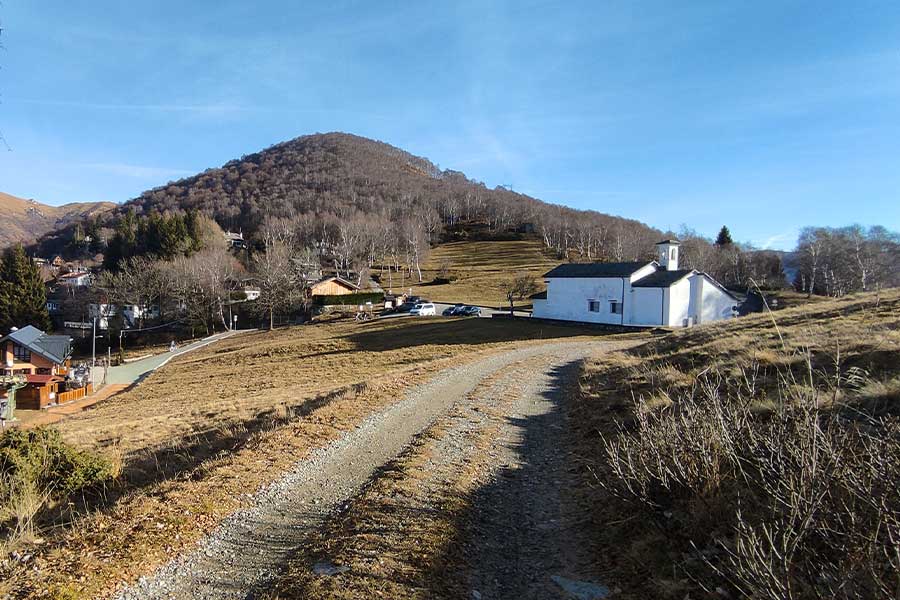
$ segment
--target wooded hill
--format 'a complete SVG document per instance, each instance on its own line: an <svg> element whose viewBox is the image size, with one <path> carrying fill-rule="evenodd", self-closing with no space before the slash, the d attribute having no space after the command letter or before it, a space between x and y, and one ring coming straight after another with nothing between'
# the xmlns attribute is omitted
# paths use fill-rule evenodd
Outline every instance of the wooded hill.
<svg viewBox="0 0 900 600"><path fill-rule="evenodd" d="M579 211L547 203L501 187L491 189L457 171L440 169L430 161L384 143L344 133L306 135L147 192L121 206L103 222L110 228L130 210L140 215L197 210L214 218L224 230L241 231L252 241L267 221L282 219L293 220L305 235L334 240L338 222L361 217L376 217L394 222L409 218L421 223L434 243L438 232L449 231L465 237L464 223L480 223L479 237L501 236L511 231L529 231L542 236L546 244L562 254L574 238L574 225L591 226L595 232L583 236L585 255L622 260L649 253L660 233L639 222L590 211ZM41 252L62 251L70 234L64 233L43 240Z"/></svg>

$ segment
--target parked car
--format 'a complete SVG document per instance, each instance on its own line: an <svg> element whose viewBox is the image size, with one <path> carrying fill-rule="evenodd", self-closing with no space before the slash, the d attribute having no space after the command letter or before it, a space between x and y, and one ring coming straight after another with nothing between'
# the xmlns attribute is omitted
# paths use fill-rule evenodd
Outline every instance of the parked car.
<svg viewBox="0 0 900 600"><path fill-rule="evenodd" d="M460 310L459 314L463 316L480 316L482 311L480 307L474 306L465 306Z"/></svg>
<svg viewBox="0 0 900 600"><path fill-rule="evenodd" d="M436 314L435 309L435 305L432 303L419 303L410 311L410 315L417 316L433 316Z"/></svg>
<svg viewBox="0 0 900 600"><path fill-rule="evenodd" d="M459 315L461 310L465 308L464 304L459 303L445 309L442 313L443 316L452 316Z"/></svg>

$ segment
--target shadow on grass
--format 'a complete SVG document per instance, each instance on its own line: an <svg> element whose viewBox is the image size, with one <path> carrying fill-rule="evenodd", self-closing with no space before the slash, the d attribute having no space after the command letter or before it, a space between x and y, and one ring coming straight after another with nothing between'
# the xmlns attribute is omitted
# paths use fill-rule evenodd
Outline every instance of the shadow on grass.
<svg viewBox="0 0 900 600"><path fill-rule="evenodd" d="M569 326L534 323L521 319L516 320L477 318L453 318L417 319L413 317L395 318L396 323L368 330L364 328L346 337L360 350L371 351L386 351L412 347L432 345L474 345L592 335L603 335L603 333L573 324Z"/></svg>
<svg viewBox="0 0 900 600"><path fill-rule="evenodd" d="M306 400L277 412L274 408L256 414L253 418L228 426L216 428L210 431L175 440L163 447L148 451L142 451L127 457L122 473L116 481L102 488L91 490L38 516L38 521L44 525L57 525L71 522L83 513L110 508L124 495L175 478L189 476L198 481L206 475L201 466L224 453L238 451L257 433L281 426L308 415L336 400L363 393L367 387L367 383L356 383Z"/></svg>

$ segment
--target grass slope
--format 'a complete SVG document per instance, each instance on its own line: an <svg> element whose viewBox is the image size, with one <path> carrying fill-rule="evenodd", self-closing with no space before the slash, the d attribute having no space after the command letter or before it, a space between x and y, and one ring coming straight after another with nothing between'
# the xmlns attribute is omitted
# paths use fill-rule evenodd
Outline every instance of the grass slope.
<svg viewBox="0 0 900 600"><path fill-rule="evenodd" d="M498 320L437 318L433 319L387 319L361 325L345 321L242 335L174 360L136 388L58 425L63 438L74 447L87 450L121 466L121 475L101 489L37 513L35 535L43 537L41 544L23 541L30 560L0 562L0 597L7 592L13 597L92 597L109 593L116 582L143 574L200 538L245 501L245 495L270 482L311 451L335 439L373 413L401 400L407 387L424 382L436 371L515 344L539 343L547 339L582 335L578 329Z"/></svg>
<svg viewBox="0 0 900 600"><path fill-rule="evenodd" d="M433 300L468 303L496 307L507 305L504 283L517 273L526 272L539 277L560 263L545 253L542 243L538 240L517 241L471 241L442 244L434 248L423 270L424 284L411 285L413 292ZM444 264L456 280L448 284L437 285L432 282ZM396 290L405 289L401 283L395 282ZM527 301L519 304L531 304ZM405 285L410 286L408 280Z"/></svg>
<svg viewBox="0 0 900 600"><path fill-rule="evenodd" d="M0 230L0 248L20 242L26 244L31 243L44 234L67 224L98 213L108 211L117 206L112 202L73 203L57 206L51 206L27 200L0 192L0 222L3 226Z"/></svg>
<svg viewBox="0 0 900 600"><path fill-rule="evenodd" d="M787 308L773 315L762 314L677 332L629 351L598 357L585 366L580 399L572 418L579 440L585 487L579 491L594 524L597 562L616 575L622 598L749 597L760 598L889 598L900 585L896 544L900 536L900 499L892 488L900 474L900 289ZM702 587L723 593L704 594Z"/></svg>

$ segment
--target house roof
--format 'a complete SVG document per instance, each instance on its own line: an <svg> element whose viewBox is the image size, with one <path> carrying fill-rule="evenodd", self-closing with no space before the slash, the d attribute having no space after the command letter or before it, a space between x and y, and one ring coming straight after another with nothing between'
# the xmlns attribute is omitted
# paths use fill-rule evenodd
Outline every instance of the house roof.
<svg viewBox="0 0 900 600"><path fill-rule="evenodd" d="M28 325L9 334L1 339L0 343L9 340L59 364L63 363L69 356L71 352L71 337L64 335L49 335L33 326Z"/></svg>
<svg viewBox="0 0 900 600"><path fill-rule="evenodd" d="M25 377L27 383L34 383L39 384L56 383L64 381L64 379L58 376L47 374L26 374Z"/></svg>
<svg viewBox="0 0 900 600"><path fill-rule="evenodd" d="M75 271L77 272L72 272L61 275L57 278L63 280L81 278L79 277L89 276L90 274L89 272L81 271Z"/></svg>
<svg viewBox="0 0 900 600"><path fill-rule="evenodd" d="M333 281L340 284L352 289L356 290L361 289L357 285L340 277L334 276L330 276L315 282L311 287L315 287L316 285L328 282Z"/></svg>
<svg viewBox="0 0 900 600"><path fill-rule="evenodd" d="M679 240L675 239L667 239L656 243L655 245L662 245L666 244L673 245L680 245L681 243Z"/></svg>
<svg viewBox="0 0 900 600"><path fill-rule="evenodd" d="M544 274L544 278L601 278L605 277L618 278L629 277L634 273L651 263L646 261L636 262L596 263L575 263L563 264Z"/></svg>
<svg viewBox="0 0 900 600"><path fill-rule="evenodd" d="M654 287L667 288L691 274L695 272L694 270L675 270L671 271L665 270L659 270L632 283L632 287Z"/></svg>

